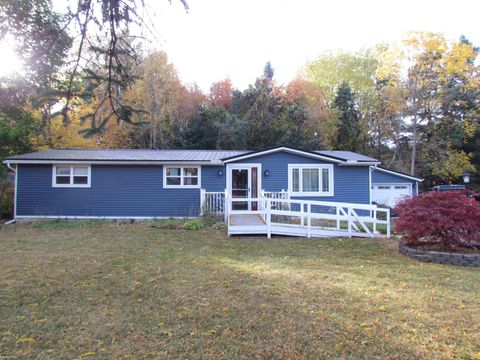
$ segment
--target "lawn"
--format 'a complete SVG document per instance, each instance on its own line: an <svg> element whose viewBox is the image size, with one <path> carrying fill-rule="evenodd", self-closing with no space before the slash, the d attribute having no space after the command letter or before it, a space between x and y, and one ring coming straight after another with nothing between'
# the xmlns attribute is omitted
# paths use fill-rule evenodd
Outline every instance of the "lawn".
<svg viewBox="0 0 480 360"><path fill-rule="evenodd" d="M382 358L401 359L424 358L480 359L480 270L419 263L397 254L394 240L274 238L227 238L222 230L209 229L198 231L160 229L149 224L104 224L92 222L80 227L13 225L0 229L0 358L121 358L190 358L264 359L281 358Z"/></svg>

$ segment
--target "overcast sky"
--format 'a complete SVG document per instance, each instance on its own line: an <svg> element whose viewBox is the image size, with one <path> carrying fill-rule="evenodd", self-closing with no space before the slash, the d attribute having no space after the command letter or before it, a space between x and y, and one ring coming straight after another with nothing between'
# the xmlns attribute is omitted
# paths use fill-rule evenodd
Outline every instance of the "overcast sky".
<svg viewBox="0 0 480 360"><path fill-rule="evenodd" d="M197 82L206 91L212 82L229 76L236 87L243 89L260 75L266 62L271 60L278 82L288 82L308 60L313 60L324 51L338 49L355 50L382 42L398 41L410 30L441 32L449 39L455 40L464 33L474 44L480 45L480 0L398 0L394 1L358 0L339 1L289 0L187 0L191 10L186 14L179 0L172 0L171 6L167 0L146 0L149 11L158 33L158 38L151 46L165 50L181 75L183 82Z"/></svg>
<svg viewBox="0 0 480 360"><path fill-rule="evenodd" d="M190 8L187 14L178 0L144 0L146 4L145 20L148 25L154 23L156 38L149 44L149 48L164 50L175 65L183 81L189 83L195 82L207 92L212 82L230 77L235 87L243 89L253 82L262 72L266 62L271 60L277 81L285 83L292 79L307 61L313 60L325 51L339 49L353 51L382 42L400 41L409 30L443 32L448 39L455 40L463 34L475 44L480 46L480 0L336 0L331 1L311 0L187 0ZM0 74L20 69L20 63L11 49L14 39L10 39L10 44L0 44ZM55 7L65 7L67 0L54 0ZM68 0L73 6L76 1Z"/></svg>

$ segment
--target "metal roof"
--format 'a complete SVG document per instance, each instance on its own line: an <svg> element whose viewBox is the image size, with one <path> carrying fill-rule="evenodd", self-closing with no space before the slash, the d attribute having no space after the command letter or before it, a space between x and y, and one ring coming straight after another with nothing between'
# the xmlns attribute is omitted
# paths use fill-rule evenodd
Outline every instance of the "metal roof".
<svg viewBox="0 0 480 360"><path fill-rule="evenodd" d="M30 161L34 162L39 161L45 162L52 161L109 161L113 162L117 161L132 162L219 162L226 159L231 159L243 155L253 155L258 152L243 150L163 150L141 149L50 149L47 150L29 153L8 157L5 161L14 163L17 161L25 162ZM308 151L298 150L298 151L317 154L344 162L377 162L379 160L349 151L325 150ZM284 148L288 149L288 147L279 147L279 151Z"/></svg>
<svg viewBox="0 0 480 360"><path fill-rule="evenodd" d="M357 153L349 151L335 150L318 150L314 152L321 154L322 155L334 157L345 161L374 162L378 162L379 160Z"/></svg>
<svg viewBox="0 0 480 360"><path fill-rule="evenodd" d="M208 162L222 159L228 157L245 153L248 151L224 150L156 150L134 149L52 149L48 150L35 152L9 157L5 160L34 160L73 161L162 161L170 162L182 161L203 161Z"/></svg>

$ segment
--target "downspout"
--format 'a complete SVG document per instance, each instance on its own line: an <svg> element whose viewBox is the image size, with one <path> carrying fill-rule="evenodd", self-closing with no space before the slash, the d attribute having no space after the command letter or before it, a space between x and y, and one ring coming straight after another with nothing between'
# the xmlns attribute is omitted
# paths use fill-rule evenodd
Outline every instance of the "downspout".
<svg viewBox="0 0 480 360"><path fill-rule="evenodd" d="M13 168L9 162L6 163L8 169L15 173L15 180L14 199L14 218L4 223L4 225L8 225L14 223L15 223L16 219L15 220L16 212L16 203L17 185L17 173L16 169Z"/></svg>

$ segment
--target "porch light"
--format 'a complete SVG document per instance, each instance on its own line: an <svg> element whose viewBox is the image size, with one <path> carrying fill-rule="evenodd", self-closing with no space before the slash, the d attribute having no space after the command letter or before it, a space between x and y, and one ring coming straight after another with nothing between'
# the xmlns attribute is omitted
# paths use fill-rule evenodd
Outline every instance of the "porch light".
<svg viewBox="0 0 480 360"><path fill-rule="evenodd" d="M218 170L218 176L223 176L223 170Z"/></svg>
<svg viewBox="0 0 480 360"><path fill-rule="evenodd" d="M267 178L270 174L269 170L265 170L264 173L264 174Z"/></svg>
<svg viewBox="0 0 480 360"><path fill-rule="evenodd" d="M465 184L469 183L470 181L471 174L467 171L466 170L463 174L463 180Z"/></svg>

